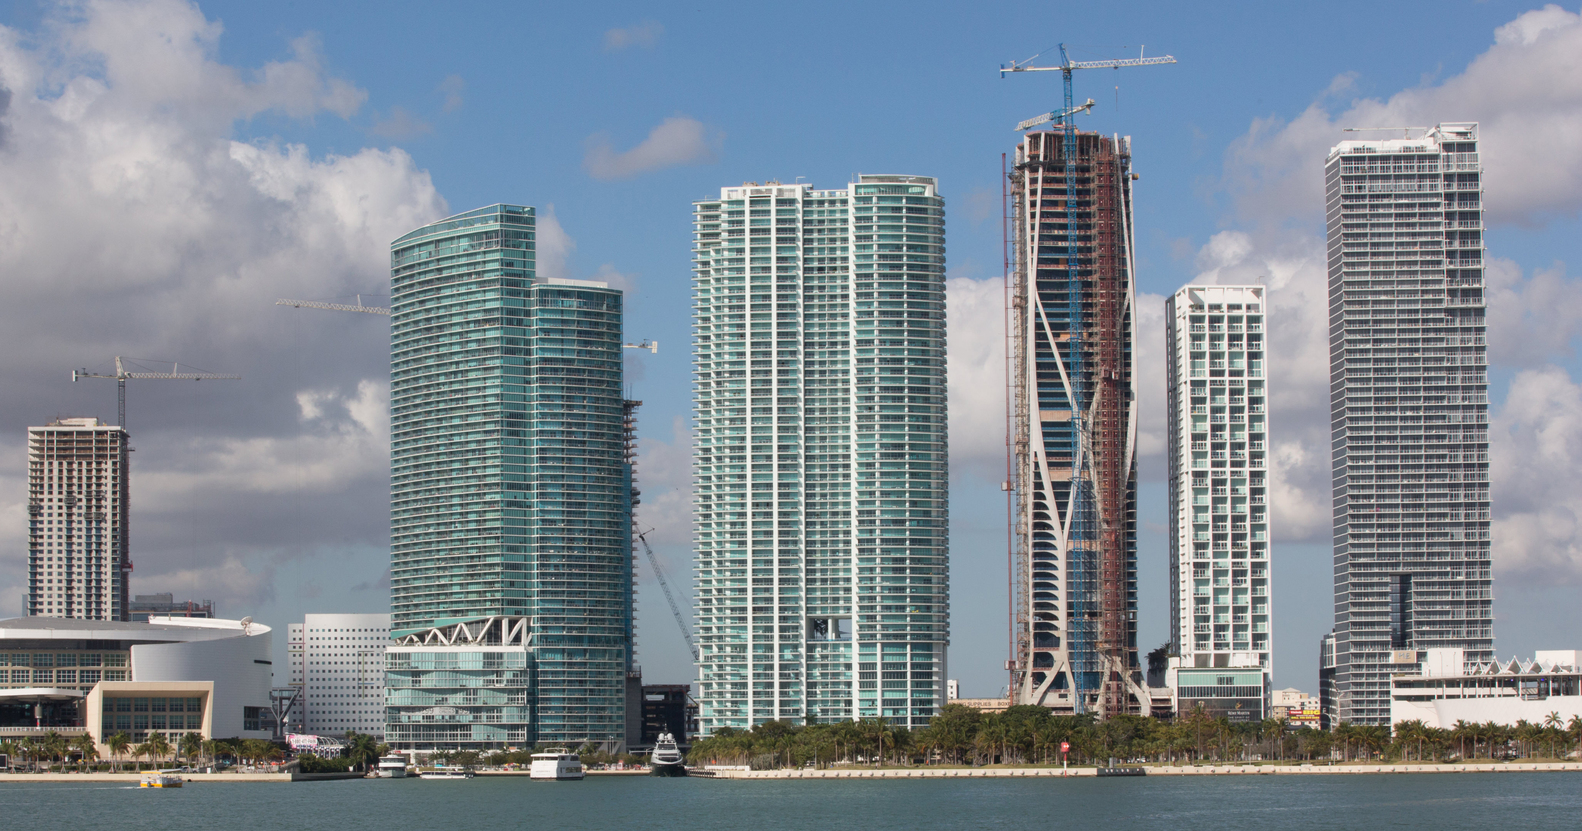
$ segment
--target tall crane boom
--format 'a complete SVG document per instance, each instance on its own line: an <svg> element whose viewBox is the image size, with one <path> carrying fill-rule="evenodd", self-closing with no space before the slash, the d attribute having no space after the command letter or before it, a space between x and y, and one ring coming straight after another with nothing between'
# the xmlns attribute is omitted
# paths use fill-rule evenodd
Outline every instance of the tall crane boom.
<svg viewBox="0 0 1582 831"><path fill-rule="evenodd" d="M700 653L690 629L673 595L666 577L651 547L643 534L638 534L636 538L640 541L658 581L662 589L695 662L700 660Z"/></svg>
<svg viewBox="0 0 1582 831"><path fill-rule="evenodd" d="M126 428L126 408L125 397L126 381L130 379L199 380L241 379L239 375L190 370L186 372L180 372L179 362L172 362L172 372L130 371L125 368L125 359L120 356L115 356L115 374L90 373L86 368L72 371L72 382L87 378L116 380L118 388L118 426Z"/></svg>
<svg viewBox="0 0 1582 831"><path fill-rule="evenodd" d="M311 308L324 310L358 312L390 316L392 312L390 308L363 305L359 294L356 305L303 300L283 299L277 300L275 305L291 306L297 308Z"/></svg>

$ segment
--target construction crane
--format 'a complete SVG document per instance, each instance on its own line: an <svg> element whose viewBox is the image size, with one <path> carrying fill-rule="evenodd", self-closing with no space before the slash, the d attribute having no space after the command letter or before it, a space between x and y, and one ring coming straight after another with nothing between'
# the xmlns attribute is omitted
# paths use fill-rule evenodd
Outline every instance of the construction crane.
<svg viewBox="0 0 1582 831"><path fill-rule="evenodd" d="M120 356L115 356L115 374L91 373L85 369L73 370L72 382L82 379L114 379L117 383L117 411L118 425L124 432L127 426L126 411L126 381L130 379L149 380L204 380L241 379L239 375L190 370L186 372L181 372L178 362L172 362L171 372L129 371L125 365L127 360ZM120 505L128 506L129 490L129 449L127 437L122 438L118 462ZM120 526L119 550L124 561L123 573L132 571L129 549L129 527L124 521Z"/></svg>
<svg viewBox="0 0 1582 831"><path fill-rule="evenodd" d="M694 637L671 591L668 580L644 534L640 533L636 537L641 543L657 579L662 589L695 662L700 661L700 652L695 642Z"/></svg>
<svg viewBox="0 0 1582 831"><path fill-rule="evenodd" d="M116 380L118 388L118 423L124 430L126 426L126 381L130 379L149 380L153 379L172 380L204 380L241 379L239 375L190 370L186 372L180 371L178 362L172 362L173 368L171 372L129 371L124 367L127 360L118 355L115 359L115 374L90 373L85 369L73 370L72 375L73 382L86 378Z"/></svg>
<svg viewBox="0 0 1582 831"><path fill-rule="evenodd" d="M332 303L317 301L283 299L277 300L275 305L291 306L297 308L311 308L336 311L360 312L388 316L392 313L390 308L364 305L361 300L361 296L357 295L357 305Z"/></svg>
<svg viewBox="0 0 1582 831"><path fill-rule="evenodd" d="M1173 56L1144 57L1090 61L1072 61L1061 43L1059 66L1031 66L1038 56L1000 68L1001 77L1014 72L1060 71L1063 84L1063 108L1021 122L1016 129L1021 132L1051 122L1062 135L1067 221L1067 248L1066 253L1068 308L1068 354L1065 371L1071 379L1071 431L1079 442L1072 479L1069 541L1083 540L1091 545L1104 522L1095 512L1096 496L1088 468L1093 442L1083 426L1086 416L1082 379L1089 376L1083 365L1083 293L1079 260L1079 236L1073 214L1077 204L1077 130L1072 118L1080 112L1090 112L1095 102L1090 98L1081 106L1074 106L1073 71L1081 69L1114 69L1177 63ZM1115 607L1101 592L1099 645L1101 677L1098 700L1100 717L1112 715L1121 696L1120 687L1110 679L1123 676L1127 669L1125 639L1118 636L1125 609ZM1101 564L1084 557L1070 570L1077 572L1093 567L1104 574L1116 565L1107 561L1117 555L1106 542L1100 544L1098 553ZM1082 608L1069 608L1068 613L1068 642L1085 639ZM1106 366L1101 354L1092 374L1101 381L1118 378L1118 367ZM1082 710L1086 693L1080 681L1083 672L1073 672L1076 711ZM1067 585L1096 584L1079 573ZM1017 680L1013 672L1013 691Z"/></svg>
<svg viewBox="0 0 1582 831"><path fill-rule="evenodd" d="M640 342L635 344L629 343L623 344L623 348L640 349L647 349L656 355L658 346L657 340L651 340L645 339Z"/></svg>

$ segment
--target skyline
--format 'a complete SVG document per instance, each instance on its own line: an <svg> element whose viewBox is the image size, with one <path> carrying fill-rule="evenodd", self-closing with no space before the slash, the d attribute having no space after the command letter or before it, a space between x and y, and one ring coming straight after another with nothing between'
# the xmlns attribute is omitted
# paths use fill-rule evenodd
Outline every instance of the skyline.
<svg viewBox="0 0 1582 831"><path fill-rule="evenodd" d="M466 22L374 13L354 5L281 13L234 4L153 3L156 15L93 3L78 22L41 27L41 6L22 3L0 13L19 33L0 44L0 82L7 90L0 204L10 308L0 313L16 344L0 415L0 604L18 604L25 578L25 429L51 417L113 414L113 392L65 380L73 366L99 367L116 354L165 358L244 375L240 384L132 386L133 591L199 595L281 625L305 612L378 610L388 528L387 343L378 322L268 306L279 296L329 300L384 291L387 245L399 234L444 215L503 200L550 206L561 245L546 252L566 276L603 278L638 292L625 339L658 338L660 355L628 355L628 372L642 411L643 522L671 574L688 574L687 291L690 202L735 179L841 181L857 170L937 174L953 212L950 266L953 606L952 669L972 695L996 693L1004 657L1003 401L995 163L1014 146L1016 121L1049 109L1059 92L1050 76L999 81L996 67L1059 42L1134 46L1082 48L1081 58L1131 55L1138 40L1181 63L1130 77L1078 75L1078 95L1102 100L1080 127L1133 135L1138 171L1139 342L1145 421L1141 453L1139 648L1149 650L1166 639L1162 296L1197 278L1272 284L1273 456L1282 470L1274 493L1275 685L1315 690L1317 640L1332 619L1328 592L1301 593L1303 582L1328 581L1327 360L1323 322L1304 308L1322 298L1322 156L1347 127L1482 121L1488 172L1497 655L1566 647L1544 631L1577 631L1578 612L1557 600L1581 578L1575 500L1582 432L1573 337L1582 327L1582 285L1564 275L1582 201L1582 156L1563 131L1582 117L1582 20L1572 11L1485 3L1427 20L1387 9L1369 30L1272 12L1191 16L1167 7L1111 22L1092 9L1028 14L1014 32L983 9L897 17L891 8L833 10L822 26L777 9L710 15L625 8L536 14L509 51L466 39L500 37ZM638 644L645 667L686 667L651 680L692 680L685 649L645 572ZM917 63L825 46L820 37L885 23L934 47ZM819 101L829 119L786 119L785 110ZM489 108L517 89L534 107ZM431 36L433 50L387 48ZM528 69L491 57L522 52ZM757 32L785 33L759 51ZM940 127L905 131L905 117ZM1541 160L1514 138L1541 143Z"/></svg>

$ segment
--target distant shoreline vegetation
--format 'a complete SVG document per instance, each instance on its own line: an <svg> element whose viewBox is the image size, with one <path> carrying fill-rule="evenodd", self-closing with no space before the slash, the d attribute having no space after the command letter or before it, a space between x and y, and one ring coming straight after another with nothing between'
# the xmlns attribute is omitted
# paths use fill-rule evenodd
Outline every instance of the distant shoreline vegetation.
<svg viewBox="0 0 1582 831"><path fill-rule="evenodd" d="M1426 727L1419 721L1403 722L1394 729L1343 724L1331 732L1308 727L1291 729L1284 718L1241 724L1196 711L1169 722L1143 716L1117 716L1101 722L1092 716L1055 716L1041 706L1014 706L998 714L948 703L926 728L911 730L877 719L800 726L781 721L766 722L747 731L725 728L693 744L687 756L689 765L736 765L758 770L846 765L1015 765L1060 764L1062 742L1070 744L1066 759L1070 764L1108 764L1112 758L1132 762L1171 763L1273 761L1441 761L1487 759L1562 759L1582 746L1582 716L1563 723L1555 713L1542 724L1520 722L1514 726L1461 723L1449 730Z"/></svg>

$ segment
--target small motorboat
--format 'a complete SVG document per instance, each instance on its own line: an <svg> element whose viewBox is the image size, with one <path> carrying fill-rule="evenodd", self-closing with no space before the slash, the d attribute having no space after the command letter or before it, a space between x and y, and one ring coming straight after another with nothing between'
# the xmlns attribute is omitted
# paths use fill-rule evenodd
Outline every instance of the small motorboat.
<svg viewBox="0 0 1582 831"><path fill-rule="evenodd" d="M656 740L655 746L650 757L650 773L655 776L670 777L687 775L683 757L672 734L667 732L659 735Z"/></svg>
<svg viewBox="0 0 1582 831"><path fill-rule="evenodd" d="M157 773L151 773L141 776L139 788L181 788L185 780L176 772L161 771Z"/></svg>
<svg viewBox="0 0 1582 831"><path fill-rule="evenodd" d="M549 748L544 752L531 754L530 780L582 780L585 776L585 772L578 756L565 748Z"/></svg>

